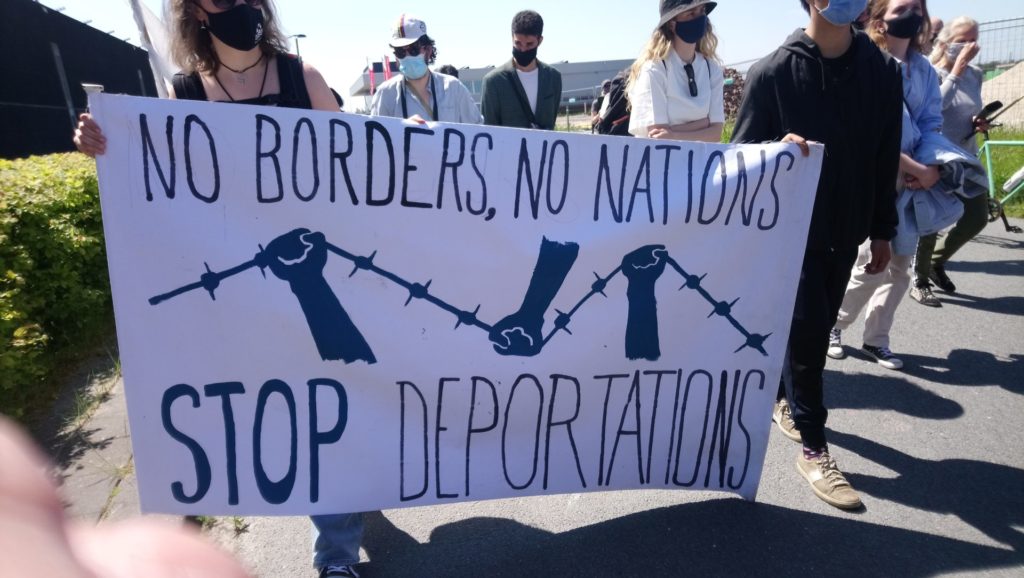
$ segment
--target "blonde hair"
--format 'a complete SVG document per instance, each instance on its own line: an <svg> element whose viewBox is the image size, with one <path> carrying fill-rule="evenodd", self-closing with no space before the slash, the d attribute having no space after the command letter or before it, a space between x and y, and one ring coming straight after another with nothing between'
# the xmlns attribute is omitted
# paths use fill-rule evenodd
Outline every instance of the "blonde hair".
<svg viewBox="0 0 1024 578"><path fill-rule="evenodd" d="M215 72L220 65L213 47L210 33L198 19L193 11L200 9L198 0L171 0L168 7L168 21L172 27L171 40L171 57L184 73L189 74L193 72ZM287 53L287 42L276 21L273 0L262 0L261 6L264 17L263 32L259 47L267 57Z"/></svg>
<svg viewBox="0 0 1024 578"><path fill-rule="evenodd" d="M980 26L977 21L967 16L961 16L954 19L945 26L940 32L935 42L930 57L932 64L945 69L950 69L954 63L948 59L946 52L951 40L958 33L967 30L976 29Z"/></svg>
<svg viewBox="0 0 1024 578"><path fill-rule="evenodd" d="M629 94L644 65L648 62L656 62L666 59L672 49L675 36L674 22L670 21L655 30L652 35L641 55L631 66L629 78L626 87L626 93ZM707 59L721 64L717 54L718 39L714 33L711 21L708 18L705 33L696 46L696 51Z"/></svg>
<svg viewBox="0 0 1024 578"><path fill-rule="evenodd" d="M871 39L884 51L888 52L888 47L886 33L880 28L879 24L884 23L885 15L889 7L890 0L871 0L868 7L869 17L866 29ZM932 27L926 0L920 0L923 20L921 28L918 35L910 40L908 49L920 53L923 46L930 40Z"/></svg>

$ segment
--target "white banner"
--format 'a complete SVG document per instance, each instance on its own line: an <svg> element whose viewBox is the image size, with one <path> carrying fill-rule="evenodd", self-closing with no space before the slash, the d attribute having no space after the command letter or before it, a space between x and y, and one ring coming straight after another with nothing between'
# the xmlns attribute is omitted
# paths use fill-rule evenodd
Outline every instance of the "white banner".
<svg viewBox="0 0 1024 578"><path fill-rule="evenodd" d="M109 141L98 167L119 342L142 502L146 511L199 514L305 514L349 512L518 496L642 488L722 489L753 500L759 480L822 156L820 146L806 159L791 145L726 146L446 124L420 126L393 119L284 109L100 95L89 102Z"/></svg>

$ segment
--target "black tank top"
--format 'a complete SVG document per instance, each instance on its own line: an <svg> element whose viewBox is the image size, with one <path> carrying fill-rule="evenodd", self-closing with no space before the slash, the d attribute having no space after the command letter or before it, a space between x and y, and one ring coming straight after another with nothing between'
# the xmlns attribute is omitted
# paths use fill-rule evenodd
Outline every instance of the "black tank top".
<svg viewBox="0 0 1024 578"><path fill-rule="evenodd" d="M302 109L312 109L311 101L304 79L301 59L291 54L278 54L276 58L280 89L279 94L270 94L255 98L233 101L237 104L250 104ZM176 98L183 100L192 100L205 101L209 100L198 71L188 75L177 73L172 80Z"/></svg>

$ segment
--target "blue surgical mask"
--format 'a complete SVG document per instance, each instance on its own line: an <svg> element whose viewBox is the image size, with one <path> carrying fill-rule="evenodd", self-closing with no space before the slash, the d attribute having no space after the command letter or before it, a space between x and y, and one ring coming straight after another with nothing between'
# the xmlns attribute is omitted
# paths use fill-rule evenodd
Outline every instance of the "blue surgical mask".
<svg viewBox="0 0 1024 578"><path fill-rule="evenodd" d="M830 0L828 7L823 10L818 10L822 17L835 26L848 26L857 20L867 7L868 0Z"/></svg>
<svg viewBox="0 0 1024 578"><path fill-rule="evenodd" d="M962 51L965 47L967 43L949 43L946 50L946 55L950 61L956 61Z"/></svg>
<svg viewBox="0 0 1024 578"><path fill-rule="evenodd" d="M688 21L676 22L675 27L676 35L684 42L690 44L695 44L701 40L704 36L706 31L707 19L706 14Z"/></svg>
<svg viewBox="0 0 1024 578"><path fill-rule="evenodd" d="M413 80L421 78L429 72L423 53L416 56L410 56L400 59L400 64L399 68L404 77Z"/></svg>

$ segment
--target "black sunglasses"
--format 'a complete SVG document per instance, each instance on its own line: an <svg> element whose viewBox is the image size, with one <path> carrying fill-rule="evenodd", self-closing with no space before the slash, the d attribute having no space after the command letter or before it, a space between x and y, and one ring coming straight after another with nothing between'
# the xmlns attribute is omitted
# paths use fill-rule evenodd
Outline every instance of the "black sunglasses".
<svg viewBox="0 0 1024 578"><path fill-rule="evenodd" d="M394 47L393 50L396 58L401 59L407 56L418 56L421 52L423 48L419 43L415 43L406 47Z"/></svg>
<svg viewBox="0 0 1024 578"><path fill-rule="evenodd" d="M219 10L228 10L234 7L237 0L211 0L212 4ZM262 4L262 0L246 0L246 3L251 7L256 8L260 8Z"/></svg>
<svg viewBox="0 0 1024 578"><path fill-rule="evenodd" d="M694 70L692 64L686 63L688 64L684 64L684 69L687 75L688 79L688 83L689 91L692 98L698 96L698 86L696 81L695 76Z"/></svg>

